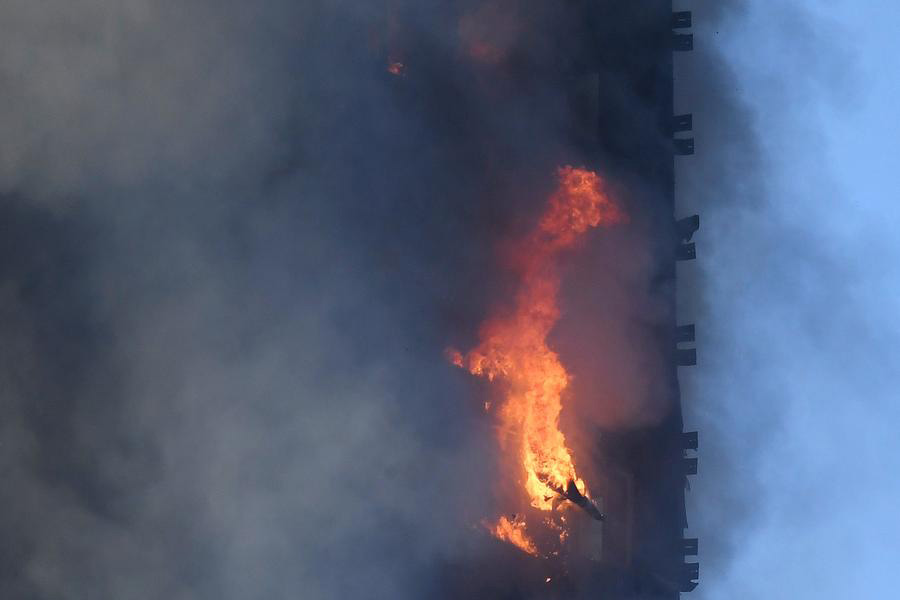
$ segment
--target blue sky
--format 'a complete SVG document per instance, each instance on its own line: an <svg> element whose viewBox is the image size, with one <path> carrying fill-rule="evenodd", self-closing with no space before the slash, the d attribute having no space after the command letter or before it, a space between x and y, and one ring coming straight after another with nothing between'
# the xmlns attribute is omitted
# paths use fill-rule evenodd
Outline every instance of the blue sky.
<svg viewBox="0 0 900 600"><path fill-rule="evenodd" d="M682 283L701 286L702 304L683 297L682 314L697 317L701 367L682 376L689 423L701 430L701 470L690 499L691 531L701 537L701 598L897 598L894 570L900 562L900 449L897 375L900 371L900 288L897 192L900 181L898 20L900 8L893 2L778 2L765 0L717 26L718 33L698 25L697 44L716 43L734 70L736 91L752 115L759 143L759 169L735 174L747 180L734 185L737 195L718 207L693 199L700 181L691 181L690 170L730 160L727 154L703 156L702 126L697 134L698 163L680 163L682 211L703 210L698 263L682 267ZM730 538L731 560L703 554L703 539ZM732 493L735 530L723 534L729 516L708 509ZM715 446L703 454L703 428L711 428ZM728 462L712 454L724 448L732 455ZM721 491L733 481L742 482L739 490ZM729 123L705 124L728 129Z"/></svg>

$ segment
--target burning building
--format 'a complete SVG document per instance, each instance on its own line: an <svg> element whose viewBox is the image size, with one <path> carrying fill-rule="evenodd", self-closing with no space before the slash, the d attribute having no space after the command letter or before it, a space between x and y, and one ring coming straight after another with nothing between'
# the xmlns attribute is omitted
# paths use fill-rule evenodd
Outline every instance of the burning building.
<svg viewBox="0 0 900 600"><path fill-rule="evenodd" d="M570 598L671 599L697 585L697 540L686 539L685 489L696 463L697 434L684 431L677 369L696 363L693 326L679 322L675 308L676 262L694 258L699 219L675 212L673 164L692 152L691 117L673 110L673 52L691 49L691 16L660 0L507 0L218 3L202 0L83 11L61 3L8 3L10 51L0 70L7 81L0 212L6 228L0 263L0 319L5 333L2 461L6 464L4 598Z"/></svg>
<svg viewBox="0 0 900 600"><path fill-rule="evenodd" d="M454 345L446 352L450 363L490 382L474 392L496 430L499 473L487 486L497 499L495 514L485 515L479 529L497 540L496 555L450 565L445 587L453 597L594 597L648 599L676 598L698 586L697 539L686 539L685 489L697 469L698 434L684 431L677 368L695 365L694 325L679 323L675 309L676 262L694 260L699 217L675 215L674 160L693 153L692 116L673 114L673 53L692 50L691 12L673 12L671 2L648 0L639 3L569 2L564 9L496 0L467 7L447 18L456 27L448 34L459 78L476 89L468 103L447 119L468 122L490 121L494 130L474 134L493 178L513 177L496 188L523 207L498 242L494 257L502 281L466 347ZM437 51L412 35L403 36L402 18L392 14L391 29L405 44L390 41L388 75L404 75L398 83L409 101L439 82L416 57ZM613 295L627 306L589 308L595 296ZM484 120L482 114L513 106L509 115ZM518 147L509 147L531 126L534 135ZM535 118L531 98L545 112Z"/></svg>

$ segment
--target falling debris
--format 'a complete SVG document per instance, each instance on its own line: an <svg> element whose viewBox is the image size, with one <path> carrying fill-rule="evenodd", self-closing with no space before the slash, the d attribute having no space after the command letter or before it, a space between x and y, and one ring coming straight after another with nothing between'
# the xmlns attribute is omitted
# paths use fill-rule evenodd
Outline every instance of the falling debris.
<svg viewBox="0 0 900 600"><path fill-rule="evenodd" d="M565 490L561 492L561 495L587 512L593 518L599 521L605 521L605 515L599 509L596 503L593 499L585 497L579 490L574 481L570 480Z"/></svg>

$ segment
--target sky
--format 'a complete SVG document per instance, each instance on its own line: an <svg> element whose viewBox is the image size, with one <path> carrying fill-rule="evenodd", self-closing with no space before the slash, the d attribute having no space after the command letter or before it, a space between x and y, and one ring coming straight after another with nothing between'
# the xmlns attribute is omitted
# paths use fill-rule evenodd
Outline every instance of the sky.
<svg viewBox="0 0 900 600"><path fill-rule="evenodd" d="M486 307L511 287L487 257L536 212L559 154L572 151L561 132L570 111L560 97L527 79L486 77L457 63L443 3L397 0L424 73L402 85L385 73L379 31L391 28L376 3L355 1L87 0L11 0L0 7L0 464L0 596L25 599L436 598L465 561L503 565L461 522L475 524L493 509L485 486L496 474L493 432L478 401L486 388L447 365L445 347L472 348ZM898 410L893 377L898 371L898 212L891 198L898 187L896 11L889 2L683 1L694 12L695 52L676 57L676 112L693 112L697 155L677 159L678 213L701 213L697 261L679 266L679 319L697 322L698 367L680 372L687 428L700 431L700 471L688 495L689 532L700 538L701 598L891 598L891 568L900 561ZM546 49L569 46L541 36L526 39L524 61L542 77L557 70ZM555 6L526 16L556 32L579 31ZM653 306L651 301L598 291L622 311ZM639 343L619 354L644 365ZM640 240L624 237L609 246L633 249ZM631 374L634 364L605 364L612 371ZM486 9L487 23L505 13ZM515 46L515 26L503 38Z"/></svg>
<svg viewBox="0 0 900 600"><path fill-rule="evenodd" d="M689 496L692 531L701 537L701 598L888 598L897 595L892 566L900 560L900 521L895 508L900 490L900 449L896 432L900 414L895 378L900 371L898 305L898 212L894 199L900 178L900 154L896 151L898 93L896 6L887 2L754 2L697 40L701 45L714 40L733 69L735 90L753 117L763 180L735 187L736 196L700 206L702 224L696 280L685 266L682 280L704 286L704 307L685 297L681 309L697 316L701 367L683 376L689 424L712 432L713 447L701 453L701 472ZM716 474L703 477L704 458L721 467L715 453L719 444L732 450L731 468L744 483L740 495L722 503L722 515L708 510L711 499L734 495ZM723 155L704 156L702 131L697 133L698 164L679 164L680 204L687 210L699 208L688 196L703 184L690 170L712 168ZM703 552L703 537L717 537L732 518L743 525L733 528L730 553ZM730 123L718 122L706 126L727 130ZM688 55L678 68L690 68Z"/></svg>

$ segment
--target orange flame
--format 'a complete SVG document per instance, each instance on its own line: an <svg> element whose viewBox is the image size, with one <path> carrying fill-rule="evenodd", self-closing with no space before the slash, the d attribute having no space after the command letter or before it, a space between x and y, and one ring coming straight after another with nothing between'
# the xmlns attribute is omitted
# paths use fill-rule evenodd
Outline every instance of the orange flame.
<svg viewBox="0 0 900 600"><path fill-rule="evenodd" d="M534 555L538 554L537 549L534 543L528 536L525 531L525 524L524 520L518 519L509 520L506 516L501 516L497 523L492 526L487 526L492 535L499 539L510 543L528 554Z"/></svg>
<svg viewBox="0 0 900 600"><path fill-rule="evenodd" d="M573 246L588 229L626 222L627 217L605 192L601 178L592 171L566 166L557 170L559 184L536 228L524 241L519 257L520 283L512 310L489 318L481 325L481 343L464 357L457 352L451 352L449 357L453 363L490 380L501 377L510 385L500 411L501 431L520 436L519 454L525 477L524 486L533 507L546 511L552 510L554 501L572 480L583 494L586 486L577 475L572 457L559 426L563 392L568 385L569 375L555 352L547 346L547 337L559 318L558 295L560 284L558 257L560 252Z"/></svg>

